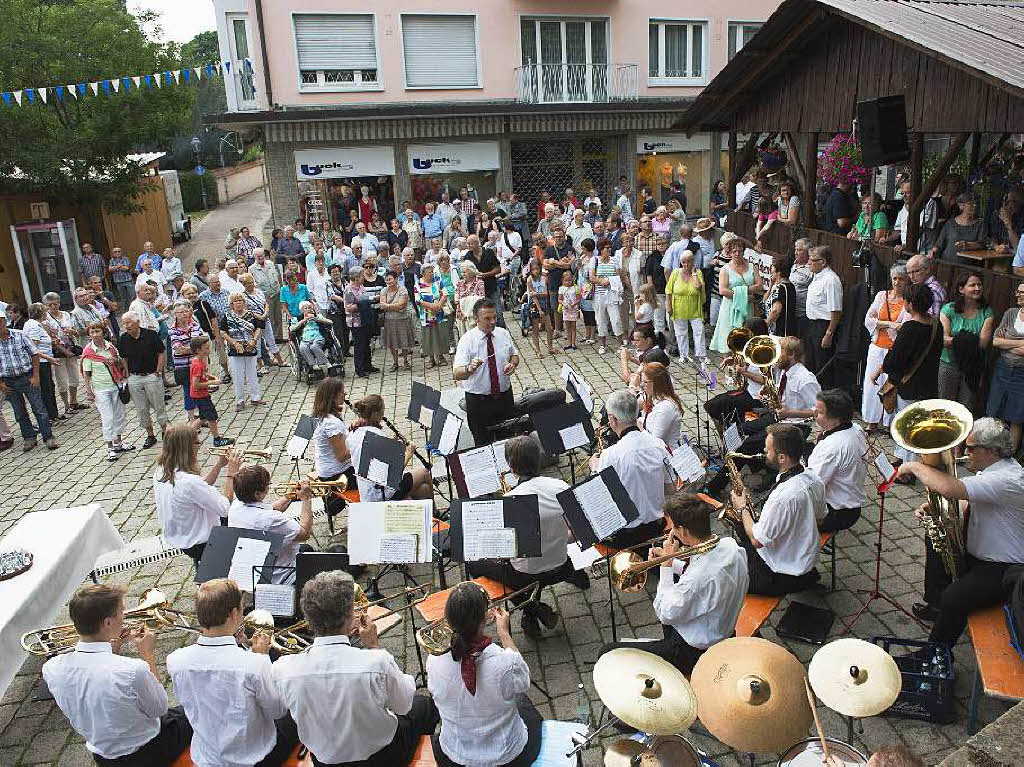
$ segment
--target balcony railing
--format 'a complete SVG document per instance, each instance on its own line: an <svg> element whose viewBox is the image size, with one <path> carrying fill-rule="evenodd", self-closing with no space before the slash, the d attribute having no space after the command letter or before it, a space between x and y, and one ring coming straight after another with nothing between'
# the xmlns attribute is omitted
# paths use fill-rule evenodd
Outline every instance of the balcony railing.
<svg viewBox="0 0 1024 767"><path fill-rule="evenodd" d="M636 100L638 91L638 65L618 63L608 64L528 64L516 68L516 100L521 103L599 103Z"/></svg>

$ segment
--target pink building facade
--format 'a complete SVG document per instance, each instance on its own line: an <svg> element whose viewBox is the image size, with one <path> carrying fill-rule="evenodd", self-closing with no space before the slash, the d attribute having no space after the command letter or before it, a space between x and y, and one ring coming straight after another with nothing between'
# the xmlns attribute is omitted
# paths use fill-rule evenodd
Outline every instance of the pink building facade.
<svg viewBox="0 0 1024 767"><path fill-rule="evenodd" d="M412 0L369 7L345 1L215 0L221 58L232 63L232 76L225 81L230 111L211 120L223 128L263 133L275 222L305 216L313 227L335 227L345 215L339 208L351 187L369 186L386 215L410 199L417 208L444 190L469 186L481 200L502 191L516 191L535 215L535 203L543 190L558 198L570 186L583 198L592 186L609 206L617 186L649 187L655 199L665 199L672 180L684 183L691 215L706 212L711 184L725 173L721 136L714 134L683 135L670 129L679 113L757 30L778 4L767 0L725 0L712 4L686 2L669 7L642 0L578 0L572 3L531 0L470 4L441 0Z"/></svg>

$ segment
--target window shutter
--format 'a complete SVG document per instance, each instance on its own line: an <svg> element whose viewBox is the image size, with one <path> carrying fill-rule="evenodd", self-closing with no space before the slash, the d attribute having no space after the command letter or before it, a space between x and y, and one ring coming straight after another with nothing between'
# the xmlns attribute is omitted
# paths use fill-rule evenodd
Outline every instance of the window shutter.
<svg viewBox="0 0 1024 767"><path fill-rule="evenodd" d="M367 69L377 69L377 63L373 15L321 14L296 14L294 20L296 46L300 70Z"/></svg>
<svg viewBox="0 0 1024 767"><path fill-rule="evenodd" d="M449 88L478 86L477 58L474 16L436 16L402 15L406 86L412 88Z"/></svg>

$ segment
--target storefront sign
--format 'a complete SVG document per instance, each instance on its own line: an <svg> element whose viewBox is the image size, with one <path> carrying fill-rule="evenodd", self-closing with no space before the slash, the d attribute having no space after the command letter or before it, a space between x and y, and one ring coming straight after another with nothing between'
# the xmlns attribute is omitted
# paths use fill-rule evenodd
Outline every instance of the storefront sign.
<svg viewBox="0 0 1024 767"><path fill-rule="evenodd" d="M410 173L416 175L496 170L500 167L500 154L498 142L465 142L461 143L409 145L408 150Z"/></svg>
<svg viewBox="0 0 1024 767"><path fill-rule="evenodd" d="M326 149L304 150L295 150L294 155L297 179L344 178L366 176L395 176L394 152L391 147L361 147L338 147Z"/></svg>
<svg viewBox="0 0 1024 767"><path fill-rule="evenodd" d="M688 137L685 133L643 135L637 136L637 154L649 154L658 153L706 151L710 149L710 134L700 133Z"/></svg>

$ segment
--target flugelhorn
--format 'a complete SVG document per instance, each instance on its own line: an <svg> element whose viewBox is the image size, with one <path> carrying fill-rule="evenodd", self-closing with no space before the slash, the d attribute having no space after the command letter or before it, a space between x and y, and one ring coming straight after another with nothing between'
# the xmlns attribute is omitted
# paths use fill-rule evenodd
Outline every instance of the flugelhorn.
<svg viewBox="0 0 1024 767"><path fill-rule="evenodd" d="M245 456L251 457L259 461L273 459L273 451L268 449L243 449L237 450L232 446L225 446L223 447L212 447L209 451L211 455L227 457L233 452L238 452Z"/></svg>
<svg viewBox="0 0 1024 767"><path fill-rule="evenodd" d="M768 335L761 335L750 338L744 346L742 353L742 357L748 364L757 368L765 379L758 397L775 417L782 406L780 394L774 380L772 369L781 356L781 346L778 338Z"/></svg>
<svg viewBox="0 0 1024 767"><path fill-rule="evenodd" d="M186 613L171 608L167 596L159 589L151 588L144 591L136 608L126 610L122 636L141 628L148 628L154 631L186 631L195 633L199 630ZM73 624L68 623L27 632L21 637L21 643L24 650L33 655L45 657L52 657L72 650L81 638Z"/></svg>
<svg viewBox="0 0 1024 767"><path fill-rule="evenodd" d="M712 535L709 539L693 546L684 547L673 554L667 554L653 559L645 560L633 551L620 551L611 558L609 565L609 575L615 588L626 593L641 591L645 587L649 570L674 560L684 560L710 551L719 544L719 535Z"/></svg>
<svg viewBox="0 0 1024 767"><path fill-rule="evenodd" d="M344 492L347 488L347 477L343 474L339 479L330 481L314 479L308 479L310 489L313 497L327 497L336 492ZM279 496L296 496L300 489L301 481L291 481L275 483L273 487L273 492Z"/></svg>
<svg viewBox="0 0 1024 767"><path fill-rule="evenodd" d="M453 634L452 630L446 618L441 618L420 628L416 633L416 641L422 649L431 655L439 656L449 651ZM524 593L535 592L526 600L508 610L510 614L515 612L537 601L542 587L541 582L536 582L494 600L488 602L488 610ZM494 618L488 615L488 622Z"/></svg>

